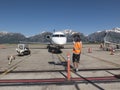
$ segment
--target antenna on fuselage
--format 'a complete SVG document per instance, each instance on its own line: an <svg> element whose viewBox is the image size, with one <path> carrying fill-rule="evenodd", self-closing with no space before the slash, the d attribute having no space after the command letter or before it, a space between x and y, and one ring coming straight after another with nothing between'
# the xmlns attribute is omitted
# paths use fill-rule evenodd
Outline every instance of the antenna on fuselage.
<svg viewBox="0 0 120 90"><path fill-rule="evenodd" d="M55 29L52 30L55 32Z"/></svg>

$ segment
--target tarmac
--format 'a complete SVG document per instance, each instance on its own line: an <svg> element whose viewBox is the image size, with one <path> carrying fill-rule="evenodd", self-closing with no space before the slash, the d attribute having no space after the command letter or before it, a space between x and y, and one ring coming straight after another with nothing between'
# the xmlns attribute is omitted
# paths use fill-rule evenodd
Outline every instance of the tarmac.
<svg viewBox="0 0 120 90"><path fill-rule="evenodd" d="M58 53L54 52L54 48L51 49L53 50L48 50L46 45L38 44L30 44L31 55L21 56L17 56L17 52L16 51L17 45L15 44L7 44L3 45L0 45L0 90L51 90L120 90L120 51L113 52L109 51L105 51L100 48L99 44L83 44L79 67L79 71L74 73L73 69L72 56L72 45L65 45L65 48L63 49L59 52ZM70 76L70 80L68 80L67 73L67 63L68 57L67 59L68 52L70 55L70 62L71 66ZM10 65L9 66L7 58L10 55L15 55L15 61L14 59ZM113 55L110 54L113 53Z"/></svg>

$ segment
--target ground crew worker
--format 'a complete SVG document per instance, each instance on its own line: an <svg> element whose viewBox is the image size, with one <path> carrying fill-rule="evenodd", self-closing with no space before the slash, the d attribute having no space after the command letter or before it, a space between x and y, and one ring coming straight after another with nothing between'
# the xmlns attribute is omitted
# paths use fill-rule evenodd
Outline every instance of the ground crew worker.
<svg viewBox="0 0 120 90"><path fill-rule="evenodd" d="M74 40L73 45L74 43L73 50L73 54L72 59L75 72L76 71L78 71L78 67L80 59L81 52L82 48L82 43L80 37L81 36L78 36L74 38Z"/></svg>

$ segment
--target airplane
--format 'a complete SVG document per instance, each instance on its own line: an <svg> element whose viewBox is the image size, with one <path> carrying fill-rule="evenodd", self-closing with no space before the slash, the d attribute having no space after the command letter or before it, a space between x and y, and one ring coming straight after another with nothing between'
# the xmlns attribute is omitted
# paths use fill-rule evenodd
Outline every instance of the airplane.
<svg viewBox="0 0 120 90"><path fill-rule="evenodd" d="M67 42L67 38L65 34L63 32L57 31L59 32L55 32L50 36L46 36L47 40L51 41L50 42L50 43L47 48L51 47L49 46L51 45L57 48L58 49L64 48L64 46Z"/></svg>
<svg viewBox="0 0 120 90"><path fill-rule="evenodd" d="M53 52L59 52L61 48L61 49L64 48L64 46L67 43L67 38L66 35L63 32L57 31L57 32L56 31L51 34L51 35L46 35L46 38L48 40L49 44L47 44L47 48L48 48L49 52L53 51ZM24 42L24 41L20 41L20 43L22 43L22 44L18 44L18 46L20 45L28 44L28 43L33 44L33 43L40 43L40 42ZM19 50L19 46L18 49L16 49L18 53L18 50ZM25 43L23 44L23 43ZM45 44L45 43L44 43Z"/></svg>

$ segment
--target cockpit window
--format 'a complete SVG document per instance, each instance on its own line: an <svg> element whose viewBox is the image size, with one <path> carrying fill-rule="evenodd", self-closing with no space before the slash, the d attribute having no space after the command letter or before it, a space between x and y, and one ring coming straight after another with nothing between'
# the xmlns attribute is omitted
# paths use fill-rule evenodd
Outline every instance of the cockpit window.
<svg viewBox="0 0 120 90"><path fill-rule="evenodd" d="M60 35L60 37L65 37L65 35Z"/></svg>
<svg viewBox="0 0 120 90"><path fill-rule="evenodd" d="M54 35L51 37L59 37L59 35Z"/></svg>
<svg viewBox="0 0 120 90"><path fill-rule="evenodd" d="M54 35L51 37L65 37L65 35L61 35L63 34L59 35Z"/></svg>

